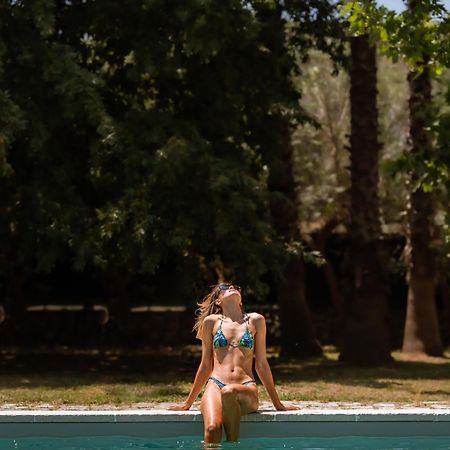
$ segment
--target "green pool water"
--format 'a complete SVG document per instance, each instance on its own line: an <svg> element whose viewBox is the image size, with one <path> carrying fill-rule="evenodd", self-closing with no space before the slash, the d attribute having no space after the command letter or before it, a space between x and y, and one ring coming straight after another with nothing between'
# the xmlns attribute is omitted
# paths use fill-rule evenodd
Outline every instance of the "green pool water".
<svg viewBox="0 0 450 450"><path fill-rule="evenodd" d="M222 442L220 448L224 450L279 450L283 449L322 450L437 450L450 450L450 437L362 437L295 438L255 438L243 439L237 443ZM134 450L143 449L170 449L199 450L205 448L201 438L189 436L159 439L122 436L79 436L81 437L59 438L32 437L13 439L0 439L0 450L11 450L15 449L22 450L34 449L51 450L115 450L130 449Z"/></svg>

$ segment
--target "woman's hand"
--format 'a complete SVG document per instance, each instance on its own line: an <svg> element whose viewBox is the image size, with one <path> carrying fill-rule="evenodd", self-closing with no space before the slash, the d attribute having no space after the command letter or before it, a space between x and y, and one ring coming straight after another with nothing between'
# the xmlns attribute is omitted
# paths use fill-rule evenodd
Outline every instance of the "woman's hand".
<svg viewBox="0 0 450 450"><path fill-rule="evenodd" d="M275 406L276 410L281 411L299 410L300 408L300 407L293 405L285 405L281 403L280 404Z"/></svg>
<svg viewBox="0 0 450 450"><path fill-rule="evenodd" d="M184 402L185 403L175 404L168 407L168 410L176 411L180 411L189 410L189 409L191 405Z"/></svg>

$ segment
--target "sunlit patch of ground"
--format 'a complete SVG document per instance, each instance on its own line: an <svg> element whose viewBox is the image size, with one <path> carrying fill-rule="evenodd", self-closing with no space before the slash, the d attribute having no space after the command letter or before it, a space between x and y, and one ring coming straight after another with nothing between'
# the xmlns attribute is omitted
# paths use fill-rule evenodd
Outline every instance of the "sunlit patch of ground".
<svg viewBox="0 0 450 450"><path fill-rule="evenodd" d="M3 408L103 408L153 408L164 402L182 401L188 395L200 357L198 345L192 347L135 350L123 349L91 350L73 350L62 348L51 351L9 349L0 351L0 403ZM326 348L324 357L308 360L277 358L277 348L272 348L269 353L269 359L281 400L301 402L302 407L319 404L344 406L348 404L373 405L450 406L450 353L441 358L405 354L393 352L394 361L384 366L375 368L360 368L341 364L338 360L338 353L332 348ZM261 385L259 390L262 403L270 400Z"/></svg>

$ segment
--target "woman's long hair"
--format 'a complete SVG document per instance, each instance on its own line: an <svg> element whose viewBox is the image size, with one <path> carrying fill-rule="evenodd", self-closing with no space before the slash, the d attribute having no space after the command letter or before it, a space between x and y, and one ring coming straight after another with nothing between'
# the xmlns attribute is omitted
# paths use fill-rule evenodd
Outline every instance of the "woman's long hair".
<svg viewBox="0 0 450 450"><path fill-rule="evenodd" d="M212 290L203 298L204 299L200 302L196 304L200 307L196 310L196 317L194 326L192 331L196 332L196 338L202 340L203 336L203 329L204 319L208 316L212 314L221 314L222 310L221 306L217 305L216 301L219 297L221 292L219 288L219 283L212 288ZM241 304L241 308L244 314L244 310Z"/></svg>

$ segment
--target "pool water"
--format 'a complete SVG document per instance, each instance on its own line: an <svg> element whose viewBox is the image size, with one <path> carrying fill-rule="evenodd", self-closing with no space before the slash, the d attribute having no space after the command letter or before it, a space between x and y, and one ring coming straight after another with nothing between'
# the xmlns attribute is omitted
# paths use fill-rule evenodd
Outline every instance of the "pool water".
<svg viewBox="0 0 450 450"><path fill-rule="evenodd" d="M220 448L224 450L298 450L403 450L450 450L450 437L350 437L307 438L255 438L243 439L237 443L231 443L223 442ZM0 439L0 450L11 450L15 449L22 450L34 449L51 450L83 450L166 449L203 450L205 447L200 437L187 436L174 438L163 438L159 439L123 436L86 436L82 437L58 438L32 437L13 439Z"/></svg>

